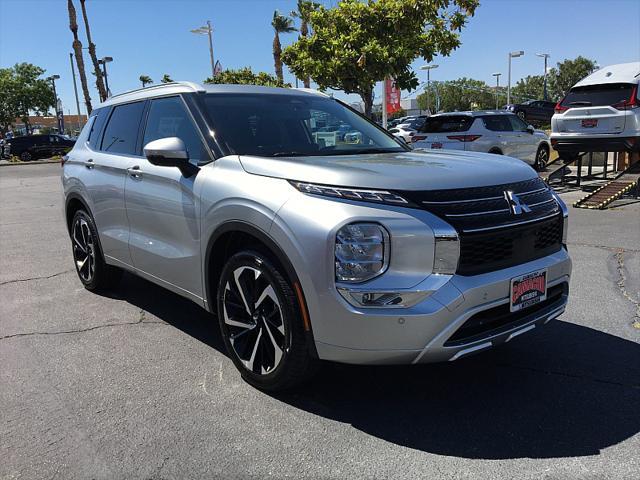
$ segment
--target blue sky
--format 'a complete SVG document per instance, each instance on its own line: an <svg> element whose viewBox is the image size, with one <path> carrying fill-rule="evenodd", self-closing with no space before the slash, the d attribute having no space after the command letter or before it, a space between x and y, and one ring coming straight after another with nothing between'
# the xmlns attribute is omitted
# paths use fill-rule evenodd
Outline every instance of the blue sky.
<svg viewBox="0 0 640 480"><path fill-rule="evenodd" d="M227 68L250 66L255 70L273 71L271 48L273 36L270 21L274 8L286 13L294 8L295 0L127 0L86 0L93 36L99 56L113 56L114 62L108 65L110 87L113 93L138 87L140 74L150 75L157 83L165 72L174 79L201 81L210 74L207 38L189 32L211 19L214 27L214 56ZM538 52L551 53L551 63L582 55L597 60L601 66L640 60L640 1L633 0L481 0L481 5L462 34L462 46L450 56L434 60L441 66L432 72L432 80L447 80L468 76L493 84L492 72L502 72L501 84L507 81L507 51L524 50L526 55L513 61L513 81L527 75L543 73L543 61L534 54ZM65 0L0 0L0 66L5 67L24 61L42 66L50 74L59 74L58 90L66 112L76 113L69 61L72 41ZM75 0L83 44L87 46L79 9L79 1ZM295 41L296 34L281 36L285 45ZM92 87L92 100L97 104L98 94ZM285 69L286 81L294 81ZM324 0L327 5L335 4L337 0ZM414 66L419 67L422 63L419 59Z"/></svg>

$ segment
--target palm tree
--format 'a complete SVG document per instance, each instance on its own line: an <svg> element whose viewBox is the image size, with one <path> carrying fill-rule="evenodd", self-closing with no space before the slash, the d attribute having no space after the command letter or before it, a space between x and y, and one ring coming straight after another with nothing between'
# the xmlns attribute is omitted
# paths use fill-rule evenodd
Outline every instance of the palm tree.
<svg viewBox="0 0 640 480"><path fill-rule="evenodd" d="M141 75L139 78L139 79L142 84L142 88L145 88L147 84L149 84L153 83L153 81L149 76L145 75Z"/></svg>
<svg viewBox="0 0 640 480"><path fill-rule="evenodd" d="M85 0L80 0L83 17L88 44L89 55L90 55L94 68L94 72L96 79L96 85L101 101L105 101L108 95L105 86L102 72L99 66L96 51L95 45L92 41L89 23L85 5Z"/></svg>
<svg viewBox="0 0 640 480"><path fill-rule="evenodd" d="M164 74L161 80L161 83L169 83L173 82L173 81L169 75L170 74Z"/></svg>
<svg viewBox="0 0 640 480"><path fill-rule="evenodd" d="M300 37L307 37L309 33L309 25L311 13L319 8L320 4L309 0L297 0L297 9L290 12L291 17L300 18ZM310 88L310 76L305 76L302 80L305 88Z"/></svg>
<svg viewBox="0 0 640 480"><path fill-rule="evenodd" d="M84 65L82 50L82 44L78 37L78 29L76 13L72 0L68 0L69 27L72 32L74 39L72 44L80 78L83 93L88 114L90 115L92 110L91 100L88 88L87 80Z"/></svg>
<svg viewBox="0 0 640 480"><path fill-rule="evenodd" d="M273 43L273 52L275 71L277 77L280 82L283 83L283 66L281 58L282 50L279 35L281 33L290 33L297 30L293 25L293 21L290 17L280 14L277 9L274 13L271 24L275 32Z"/></svg>

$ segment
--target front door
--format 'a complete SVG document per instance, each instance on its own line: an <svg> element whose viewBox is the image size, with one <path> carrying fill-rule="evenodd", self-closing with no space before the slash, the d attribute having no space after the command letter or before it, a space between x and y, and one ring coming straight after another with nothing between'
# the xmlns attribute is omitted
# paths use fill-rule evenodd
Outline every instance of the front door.
<svg viewBox="0 0 640 480"><path fill-rule="evenodd" d="M537 137L528 130L528 124L523 121L518 117L514 115L509 115L508 117L512 125L512 127L517 136L518 148L518 153L517 157L528 163L533 164L537 150L539 141Z"/></svg>
<svg viewBox="0 0 640 480"><path fill-rule="evenodd" d="M200 202L195 191L197 187L197 173L186 178L178 167L154 166L145 157L129 161L125 189L125 202L130 226L129 247L134 265L136 269L173 290L196 300L201 300L203 296L201 277L202 262L200 252ZM142 146L158 138L179 137L185 143L191 161L196 165L206 154L198 132L182 99L177 96L151 100L143 136Z"/></svg>

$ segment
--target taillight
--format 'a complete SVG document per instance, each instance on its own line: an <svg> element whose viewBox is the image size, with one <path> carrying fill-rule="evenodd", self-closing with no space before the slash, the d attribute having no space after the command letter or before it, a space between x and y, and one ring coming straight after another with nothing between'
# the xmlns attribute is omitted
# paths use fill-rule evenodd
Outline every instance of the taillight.
<svg viewBox="0 0 640 480"><path fill-rule="evenodd" d="M476 140L482 136L483 135L450 135L452 136L447 136L448 139L453 140L457 140L463 142L472 142Z"/></svg>
<svg viewBox="0 0 640 480"><path fill-rule="evenodd" d="M554 111L556 113L561 113L569 109L569 107L563 106L562 103L565 100L563 99L556 104Z"/></svg>
<svg viewBox="0 0 640 480"><path fill-rule="evenodd" d="M617 103L611 106L619 110L633 109L639 107L637 99L637 85L635 85L632 90L631 95L629 99Z"/></svg>
<svg viewBox="0 0 640 480"><path fill-rule="evenodd" d="M427 136L423 135L416 135L414 134L411 138L412 143L419 142L417 141L422 141L427 139Z"/></svg>

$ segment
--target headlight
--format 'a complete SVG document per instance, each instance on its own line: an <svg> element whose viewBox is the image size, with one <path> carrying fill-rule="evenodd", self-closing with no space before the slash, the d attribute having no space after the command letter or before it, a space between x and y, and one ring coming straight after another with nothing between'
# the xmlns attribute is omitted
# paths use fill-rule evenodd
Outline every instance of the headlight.
<svg viewBox="0 0 640 480"><path fill-rule="evenodd" d="M394 193L382 190L356 189L314 184L303 182L296 182L292 181L291 183L295 188L304 193L347 199L398 205L407 205L409 202L402 197Z"/></svg>
<svg viewBox="0 0 640 480"><path fill-rule="evenodd" d="M389 235L383 227L377 224L365 223L353 223L340 228L336 234L335 245L335 272L337 281L346 282L363 282L371 279L383 273L387 269L389 258Z"/></svg>
<svg viewBox="0 0 640 480"><path fill-rule="evenodd" d="M457 268L460 249L458 236L455 234L436 234L435 238L434 261L433 272L437 274L447 274L451 275L455 273Z"/></svg>

